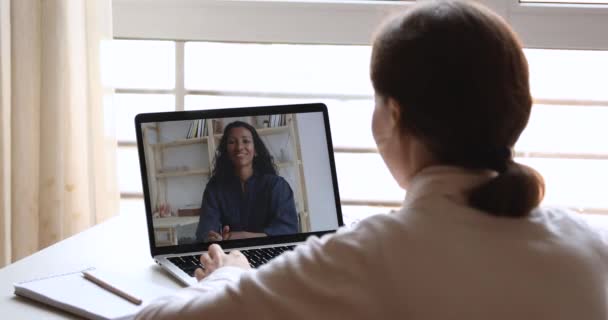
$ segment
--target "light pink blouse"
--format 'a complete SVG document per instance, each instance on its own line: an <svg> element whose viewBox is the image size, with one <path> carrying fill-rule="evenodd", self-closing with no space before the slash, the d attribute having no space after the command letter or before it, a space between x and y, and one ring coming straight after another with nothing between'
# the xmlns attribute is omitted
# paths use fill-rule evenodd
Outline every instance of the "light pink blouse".
<svg viewBox="0 0 608 320"><path fill-rule="evenodd" d="M320 238L313 237L292 252L283 255L255 271L245 271L232 267L221 268L197 285L181 290L178 295L161 299L142 310L137 319L393 319L533 319L608 319L607 299L608 251L599 234L574 214L558 209L545 208L534 211L529 217L520 219L494 217L466 206L464 191L490 178L489 172L474 172L452 167L430 167L419 173L412 181L402 209L398 212L370 217L353 228Z"/></svg>

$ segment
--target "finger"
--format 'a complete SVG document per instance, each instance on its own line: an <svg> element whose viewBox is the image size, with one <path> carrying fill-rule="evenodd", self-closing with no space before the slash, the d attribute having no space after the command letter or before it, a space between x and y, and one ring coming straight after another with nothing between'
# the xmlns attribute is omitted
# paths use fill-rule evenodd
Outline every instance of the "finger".
<svg viewBox="0 0 608 320"><path fill-rule="evenodd" d="M223 227L222 234L224 240L226 240L230 239L230 227L227 225Z"/></svg>
<svg viewBox="0 0 608 320"><path fill-rule="evenodd" d="M204 270L200 268L197 268L194 273L195 277L196 277L197 281L200 281L206 276Z"/></svg>
<svg viewBox="0 0 608 320"><path fill-rule="evenodd" d="M209 255L213 261L214 261L217 267L221 266L223 261L223 257L225 254L222 249L220 245L216 244L213 244L209 246L208 251Z"/></svg>
<svg viewBox="0 0 608 320"><path fill-rule="evenodd" d="M207 269L211 268L213 263L211 258L210 258L209 254L205 252L205 253L202 254L200 258L201 264Z"/></svg>
<svg viewBox="0 0 608 320"><path fill-rule="evenodd" d="M225 263L228 265L240 267L246 269L250 269L251 265L248 260L246 256L242 254L243 253L238 250L233 250L235 251L231 251L229 255L227 260L229 260L229 261Z"/></svg>
<svg viewBox="0 0 608 320"><path fill-rule="evenodd" d="M234 250L229 253L230 257L237 260L238 261L243 261L247 263L245 264L249 264L248 258L238 250Z"/></svg>

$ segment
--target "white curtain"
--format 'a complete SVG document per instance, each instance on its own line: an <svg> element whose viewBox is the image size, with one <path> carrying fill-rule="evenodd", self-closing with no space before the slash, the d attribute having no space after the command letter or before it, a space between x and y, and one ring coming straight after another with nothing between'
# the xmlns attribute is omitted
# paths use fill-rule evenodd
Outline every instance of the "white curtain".
<svg viewBox="0 0 608 320"><path fill-rule="evenodd" d="M117 213L119 196L116 175L116 141L104 114L104 101L111 101L111 90L102 86L100 60L102 43L111 40L111 0L0 0L0 209L0 267L26 256L102 221Z"/></svg>

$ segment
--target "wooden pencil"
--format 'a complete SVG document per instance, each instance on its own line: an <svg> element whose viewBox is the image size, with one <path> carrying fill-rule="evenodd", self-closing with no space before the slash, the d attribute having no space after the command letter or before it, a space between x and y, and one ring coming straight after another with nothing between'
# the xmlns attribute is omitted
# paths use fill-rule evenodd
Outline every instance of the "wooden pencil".
<svg viewBox="0 0 608 320"><path fill-rule="evenodd" d="M141 305L142 300L131 295L119 289L100 279L89 272L83 271L84 278L111 292L127 300L132 303L137 305Z"/></svg>

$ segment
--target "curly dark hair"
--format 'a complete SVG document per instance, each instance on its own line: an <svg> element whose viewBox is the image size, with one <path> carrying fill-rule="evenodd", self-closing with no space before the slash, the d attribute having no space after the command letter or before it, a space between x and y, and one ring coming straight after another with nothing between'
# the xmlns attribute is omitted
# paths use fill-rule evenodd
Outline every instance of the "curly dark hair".
<svg viewBox="0 0 608 320"><path fill-rule="evenodd" d="M234 121L227 125L225 128L214 158L212 174L210 180L224 180L235 176L234 170L234 166L229 158L227 150L228 134L231 129L241 127L250 131L252 135L256 154L253 159L253 169L254 173L263 174L268 174L277 175L277 169L274 160L254 127L245 122L239 121Z"/></svg>

